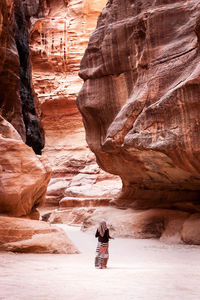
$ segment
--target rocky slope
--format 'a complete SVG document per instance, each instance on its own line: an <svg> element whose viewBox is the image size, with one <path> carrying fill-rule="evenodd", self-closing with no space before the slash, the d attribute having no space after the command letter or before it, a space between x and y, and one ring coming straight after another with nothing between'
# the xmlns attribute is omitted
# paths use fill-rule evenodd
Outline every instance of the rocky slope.
<svg viewBox="0 0 200 300"><path fill-rule="evenodd" d="M104 170L120 176L123 182L122 192L116 203L121 206L128 206L136 208L177 208L189 211L199 210L200 180L200 147L199 140L200 126L199 122L200 116L199 96L200 92L200 28L200 1L146 1L110 0L99 18L97 28L91 36L87 50L81 63L80 76L85 82L78 98L78 105L83 117L87 135L88 144L96 156L99 164Z"/></svg>

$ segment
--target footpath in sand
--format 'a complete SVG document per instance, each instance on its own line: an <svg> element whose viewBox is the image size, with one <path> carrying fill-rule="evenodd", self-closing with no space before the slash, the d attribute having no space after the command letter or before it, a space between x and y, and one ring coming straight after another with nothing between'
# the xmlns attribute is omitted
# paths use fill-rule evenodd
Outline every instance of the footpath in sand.
<svg viewBox="0 0 200 300"><path fill-rule="evenodd" d="M96 240L93 235L81 232L79 227L71 227L64 225L59 225L66 230L68 235L81 252L81 254L72 255L26 254L0 253L0 300L33 300L37 299L42 300L96 300L100 299L119 300L138 300L142 299L149 300L170 300L174 299L179 300L200 300L200 248L195 246L175 245L166 245L154 240L140 240L116 238L110 242L110 256L108 268L102 270L94 268L94 260L96 244Z"/></svg>

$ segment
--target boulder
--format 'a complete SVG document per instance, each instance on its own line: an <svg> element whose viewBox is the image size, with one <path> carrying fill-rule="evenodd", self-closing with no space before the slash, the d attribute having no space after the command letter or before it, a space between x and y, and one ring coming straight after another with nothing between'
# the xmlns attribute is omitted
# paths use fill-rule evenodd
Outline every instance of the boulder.
<svg viewBox="0 0 200 300"><path fill-rule="evenodd" d="M46 160L42 157L35 154L33 150L22 141L19 135L12 125L0 117L0 166L1 170L0 175L0 213L5 213L14 216L19 216L28 215L40 205L44 203L45 199L47 186L51 175L51 170Z"/></svg>
<svg viewBox="0 0 200 300"><path fill-rule="evenodd" d="M40 221L28 220L27 219L2 216L0 216L0 251L8 251L26 253L57 253L72 254L79 252L68 238L66 234L62 229L51 226L45 222Z"/></svg>
<svg viewBox="0 0 200 300"><path fill-rule="evenodd" d="M194 214L192 214L185 222L181 233L182 239L185 243L189 244L200 245L200 214L198 213Z"/></svg>

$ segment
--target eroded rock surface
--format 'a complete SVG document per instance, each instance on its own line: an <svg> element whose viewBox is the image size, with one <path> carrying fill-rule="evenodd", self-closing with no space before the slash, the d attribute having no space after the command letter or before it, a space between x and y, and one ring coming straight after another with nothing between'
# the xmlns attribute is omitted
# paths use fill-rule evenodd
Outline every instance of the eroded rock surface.
<svg viewBox="0 0 200 300"><path fill-rule="evenodd" d="M70 254L79 253L75 247L69 239L63 230L52 226L44 222L17 218L11 218L3 216L0 216L0 250L16 252L31 253L59 253Z"/></svg>
<svg viewBox="0 0 200 300"><path fill-rule="evenodd" d="M102 179L102 171L100 176L95 172L91 173L92 168L95 164L95 158L87 146L85 139L85 133L81 116L76 105L75 100L81 87L82 81L78 76L80 61L83 55L89 39L90 35L96 26L98 16L103 8L106 4L108 0L88 0L54 1L44 1L43 9L44 13L40 18L31 18L32 26L30 35L31 45L31 55L33 79L33 84L35 91L35 97L39 100L41 113L41 119L45 134L45 146L43 153L47 156L53 171L52 176L47 193L47 205L58 205L60 200L63 199L62 205L72 205L73 202L80 206L83 200L85 204L97 191L97 197L100 197L99 193L105 196L105 190L104 186L108 186L107 181L108 176L113 180L113 184L118 183L120 189L120 182L118 178L104 173L105 183ZM88 190L93 190L93 195L88 195ZM84 170L85 167L90 167L90 172ZM114 193L111 185L110 195ZM77 183L79 171L80 173L79 179L80 183ZM78 202L77 198L84 198ZM100 171L97 165L94 167ZM114 198L109 196L109 200ZM92 184L92 175L94 184ZM71 201L68 197L72 197ZM72 180L75 175L76 178ZM82 175L83 180L80 179Z"/></svg>
<svg viewBox="0 0 200 300"><path fill-rule="evenodd" d="M200 92L200 56L199 31L200 5L199 1L142 1L110 0L98 20L97 28L90 38L89 44L81 63L80 76L85 82L78 98L78 105L83 117L86 130L88 144L96 156L99 164L104 170L121 176L123 183L122 192L116 203L121 206L128 206L145 209L153 207L176 208L192 211L199 207L200 183L200 146L199 142L200 126L199 122L200 118L199 96Z"/></svg>
<svg viewBox="0 0 200 300"><path fill-rule="evenodd" d="M36 208L44 203L45 199L47 186L51 176L51 169L46 161L43 157L35 155L34 151L23 142L20 136L11 124L9 123L0 116L0 213L4 213L15 216L30 215Z"/></svg>
<svg viewBox="0 0 200 300"><path fill-rule="evenodd" d="M59 210L52 212L44 213L43 218L48 218L48 222L53 224L60 223L66 224L79 225L83 231L88 231L94 234L99 223L102 219L106 220L111 232L111 236L118 237L128 237L140 239L156 238L166 243L180 243L199 244L198 233L199 215L195 214L191 215L187 212L162 209L136 210L130 209L119 209L115 207L90 207L86 208L82 207L80 208L71 208Z"/></svg>
<svg viewBox="0 0 200 300"><path fill-rule="evenodd" d="M100 205L108 203L118 189L114 188L112 181L116 177L102 173L95 163L95 159L85 142L85 135L80 114L75 103L75 99L80 88L81 80L78 76L79 63L87 44L89 35L95 28L98 15L105 4L107 0L88 0L80 1L76 0L66 1L62 0L54 1L39 0L33 1L3 0L0 5L0 56L1 60L0 73L0 88L1 94L0 113L4 118L0 118L0 212L6 215L39 219L39 214L36 208L44 203L51 170L43 157L36 156L31 149L24 144L21 139L35 150L36 154L41 154L43 132L41 128L40 118L45 131L46 144L44 152L48 157L53 170L53 178L50 185L47 203L57 205L63 197L62 206ZM23 236L21 240L5 247L14 251L34 251L42 246L44 240L44 248L48 248L47 244L50 239L57 241L57 232L49 233L45 237L35 236L28 240ZM31 44L31 61L30 63L29 38L29 33ZM23 226L23 220L19 225L19 233ZM15 219L9 219L10 227ZM4 245L9 237L5 236ZM16 132L11 124L16 128Z"/></svg>
<svg viewBox="0 0 200 300"><path fill-rule="evenodd" d="M189 244L193 244L200 245L200 232L199 228L200 222L200 214L198 213L191 215L190 218L187 219L183 226L182 235L182 239L185 243Z"/></svg>
<svg viewBox="0 0 200 300"><path fill-rule="evenodd" d="M12 124L22 137L23 141L33 148L37 154L41 154L41 150L43 147L42 135L36 111L37 104L34 102L31 78L32 77L29 53L29 20L31 16L39 14L41 1L35 1L30 4L30 1L10 0L2 0L0 4L0 58L1 62L0 67L0 90L1 94L0 109L0 113L6 120Z"/></svg>

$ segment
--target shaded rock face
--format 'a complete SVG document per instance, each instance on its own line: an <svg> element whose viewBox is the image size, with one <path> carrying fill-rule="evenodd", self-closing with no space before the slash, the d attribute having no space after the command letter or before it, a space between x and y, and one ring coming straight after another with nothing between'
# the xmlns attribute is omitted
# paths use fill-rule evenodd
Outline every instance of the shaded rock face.
<svg viewBox="0 0 200 300"><path fill-rule="evenodd" d="M199 1L132 1L110 0L98 20L97 28L91 37L86 51L81 63L80 76L85 82L78 97L77 103L83 117L86 130L88 144L96 156L99 164L103 169L114 174L118 174L122 178L123 184L121 195L116 203L121 206L128 206L139 208L164 207L195 211L199 207L200 183L200 146L199 142L200 126L199 122L200 116L199 96L200 92L200 76L199 27L200 5Z"/></svg>
<svg viewBox="0 0 200 300"><path fill-rule="evenodd" d="M11 0L7 1L3 0L0 5L0 56L1 60L0 73L0 89L1 93L0 110L0 114L15 127L25 142L34 149L37 154L41 154L41 150L43 147L43 143L37 115L32 91L31 74L31 68L29 54L29 33L28 28L29 24L29 20L32 15L37 15L41 9L41 1L35 1L32 3L29 1Z"/></svg>
<svg viewBox="0 0 200 300"><path fill-rule="evenodd" d="M20 96L22 103L22 108L23 118L26 130L26 144L33 148L33 149L37 154L41 154L41 150L44 146L42 139L42 136L40 131L38 117L37 117L33 94L32 89L32 84L31 79L32 75L31 70L29 50L29 39L28 22L29 18L33 15L38 15L41 8L41 1L37 1L31 4L30 1L26 1L23 3L19 0L15 0L14 9L14 13L16 25L16 29L15 38L17 48L19 56L20 66L19 72L20 80Z"/></svg>
<svg viewBox="0 0 200 300"><path fill-rule="evenodd" d="M0 89L1 93L0 112L0 179L0 213L8 214L14 216L18 216L34 214L37 207L45 201L45 196L48 183L52 172L44 159L36 156L32 149L23 143L25 142L34 149L36 153L41 153L41 141L38 123L32 94L31 83L31 70L29 56L29 41L28 22L31 15L37 14L40 9L40 1L31 4L27 1L11 0L6 1L2 0L0 6L0 55L1 59L0 70Z"/></svg>

